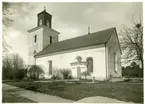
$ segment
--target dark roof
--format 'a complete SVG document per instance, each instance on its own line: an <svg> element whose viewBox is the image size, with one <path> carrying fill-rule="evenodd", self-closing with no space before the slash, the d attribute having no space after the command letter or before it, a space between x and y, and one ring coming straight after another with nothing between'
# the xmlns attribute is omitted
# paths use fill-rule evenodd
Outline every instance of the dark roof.
<svg viewBox="0 0 145 104"><path fill-rule="evenodd" d="M41 28L46 28L53 31L57 32L59 35L59 32L53 29L48 27L49 26L42 25L40 26L38 26L29 30L28 31L28 32L32 32Z"/></svg>
<svg viewBox="0 0 145 104"><path fill-rule="evenodd" d="M45 48L41 51L34 56L46 55L44 54L46 54L58 52L66 50L69 50L83 47L95 45L103 44L108 42L111 36L115 30L115 28L111 28L104 30L100 31L85 35L69 39L61 41L51 44L50 44Z"/></svg>
<svg viewBox="0 0 145 104"><path fill-rule="evenodd" d="M43 10L43 11L37 14L38 15L43 14L41 13L46 14L52 16L52 15L47 12L45 11L47 10Z"/></svg>

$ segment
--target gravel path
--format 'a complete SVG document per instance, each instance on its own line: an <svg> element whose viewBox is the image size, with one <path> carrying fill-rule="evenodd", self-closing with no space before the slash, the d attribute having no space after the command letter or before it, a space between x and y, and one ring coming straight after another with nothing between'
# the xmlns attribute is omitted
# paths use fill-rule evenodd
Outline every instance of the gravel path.
<svg viewBox="0 0 145 104"><path fill-rule="evenodd" d="M106 97L98 96L93 96L95 97L90 97L82 99L76 102L77 103L114 103L127 104L135 104L131 102L126 102L115 99L110 98Z"/></svg>
<svg viewBox="0 0 145 104"><path fill-rule="evenodd" d="M21 96L36 102L41 103L47 103L45 102L50 103L70 103L74 102L74 101L66 99L59 97L46 94L38 93L39 92L34 92L29 90L25 90L17 87L5 84L3 84L3 90L13 90Z"/></svg>
<svg viewBox="0 0 145 104"><path fill-rule="evenodd" d="M55 96L46 94L43 94L41 93L28 90L27 90L13 86L9 85L3 83L2 86L3 84L3 90L12 90L16 93L17 93L21 96L36 102L41 103L126 103L126 104L130 103L134 104L131 102L126 102L110 98L107 97L97 96L85 98L77 101L74 101L70 100Z"/></svg>

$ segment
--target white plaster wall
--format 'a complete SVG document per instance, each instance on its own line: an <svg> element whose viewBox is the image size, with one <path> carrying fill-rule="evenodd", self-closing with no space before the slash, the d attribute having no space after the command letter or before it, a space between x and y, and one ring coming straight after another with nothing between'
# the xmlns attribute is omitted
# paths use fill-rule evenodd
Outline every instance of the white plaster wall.
<svg viewBox="0 0 145 104"><path fill-rule="evenodd" d="M52 36L52 43L58 42L58 35L59 33L50 28L49 28L46 26L44 26L43 31L43 48L44 48L48 45L50 44L50 36Z"/></svg>
<svg viewBox="0 0 145 104"><path fill-rule="evenodd" d="M104 80L106 77L106 72L105 55L105 49L104 45L98 45L96 46L83 48L75 50L67 51L58 53L50 54L46 56L42 57L37 57L36 59L36 63L37 65L41 65L44 71L45 71L45 75L46 79L48 77L49 67L48 60L52 60L53 69L54 68L67 68L71 69L71 67L70 63L75 62L76 62L76 59L74 59L78 56L81 56L82 57L82 61L86 61L86 58L89 57L93 57L93 64L94 72L91 74L98 80Z"/></svg>
<svg viewBox="0 0 145 104"><path fill-rule="evenodd" d="M108 59L108 76L109 78L110 74L114 77L121 77L122 76L121 65L121 55L119 46L119 42L118 41L116 32L114 30L114 32L111 37L107 45L107 54L106 52ZM113 54L115 52L117 57L117 61L116 59L115 62L114 61L114 54ZM117 70L116 72L114 67L115 65L114 64L115 63L117 64L116 68L117 66Z"/></svg>
<svg viewBox="0 0 145 104"><path fill-rule="evenodd" d="M43 48L43 28L41 28L37 30L30 33L29 34L29 57L28 62L29 60L29 65L34 65L35 63L34 56L33 58L34 54L34 50L36 50L38 52L42 50ZM38 42L34 43L34 36L37 35L37 41Z"/></svg>

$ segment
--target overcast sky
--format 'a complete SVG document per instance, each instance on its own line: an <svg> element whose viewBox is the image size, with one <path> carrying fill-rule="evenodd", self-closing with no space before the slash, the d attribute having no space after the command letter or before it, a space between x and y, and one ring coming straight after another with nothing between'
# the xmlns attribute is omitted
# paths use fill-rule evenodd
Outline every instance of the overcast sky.
<svg viewBox="0 0 145 104"><path fill-rule="evenodd" d="M101 3L98 2L94 3L26 3L16 9L14 14L10 16L14 21L13 25L9 28L7 32L8 34L8 42L12 47L12 51L10 52L18 53L24 59L26 64L27 64L28 60L28 35L29 35L27 31L37 26L37 14L43 11L44 10L44 6L46 6L46 11L51 14L52 14L52 28L60 32L61 33L59 36L59 40L62 40L75 37L78 36L87 34L88 30L88 26L90 26L90 32L94 32L105 29L113 27L117 27L117 32L120 32L119 31L123 25L127 25L131 24L133 19L131 18L134 18L134 20L138 20L141 15L142 17L142 3L113 3Z"/></svg>

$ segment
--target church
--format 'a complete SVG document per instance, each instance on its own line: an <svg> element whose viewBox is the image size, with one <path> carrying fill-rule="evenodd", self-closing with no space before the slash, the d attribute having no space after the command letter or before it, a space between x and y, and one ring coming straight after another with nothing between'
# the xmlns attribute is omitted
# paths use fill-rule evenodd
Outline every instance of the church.
<svg viewBox="0 0 145 104"><path fill-rule="evenodd" d="M43 77L48 78L53 75L53 70L67 69L71 70L71 75L75 78L81 78L81 73L85 72L86 71L90 73L90 78L94 78L97 80L105 80L109 79L110 76L115 77L120 77L122 76L121 67L121 51L119 42L116 29L115 27L88 34L73 38L61 41L59 41L59 35L60 33L52 28L52 15L48 13L45 10L37 14L37 25L36 27L29 30L28 29L29 37L29 57L28 62L29 60L29 65L40 65L43 69L45 73Z"/></svg>

